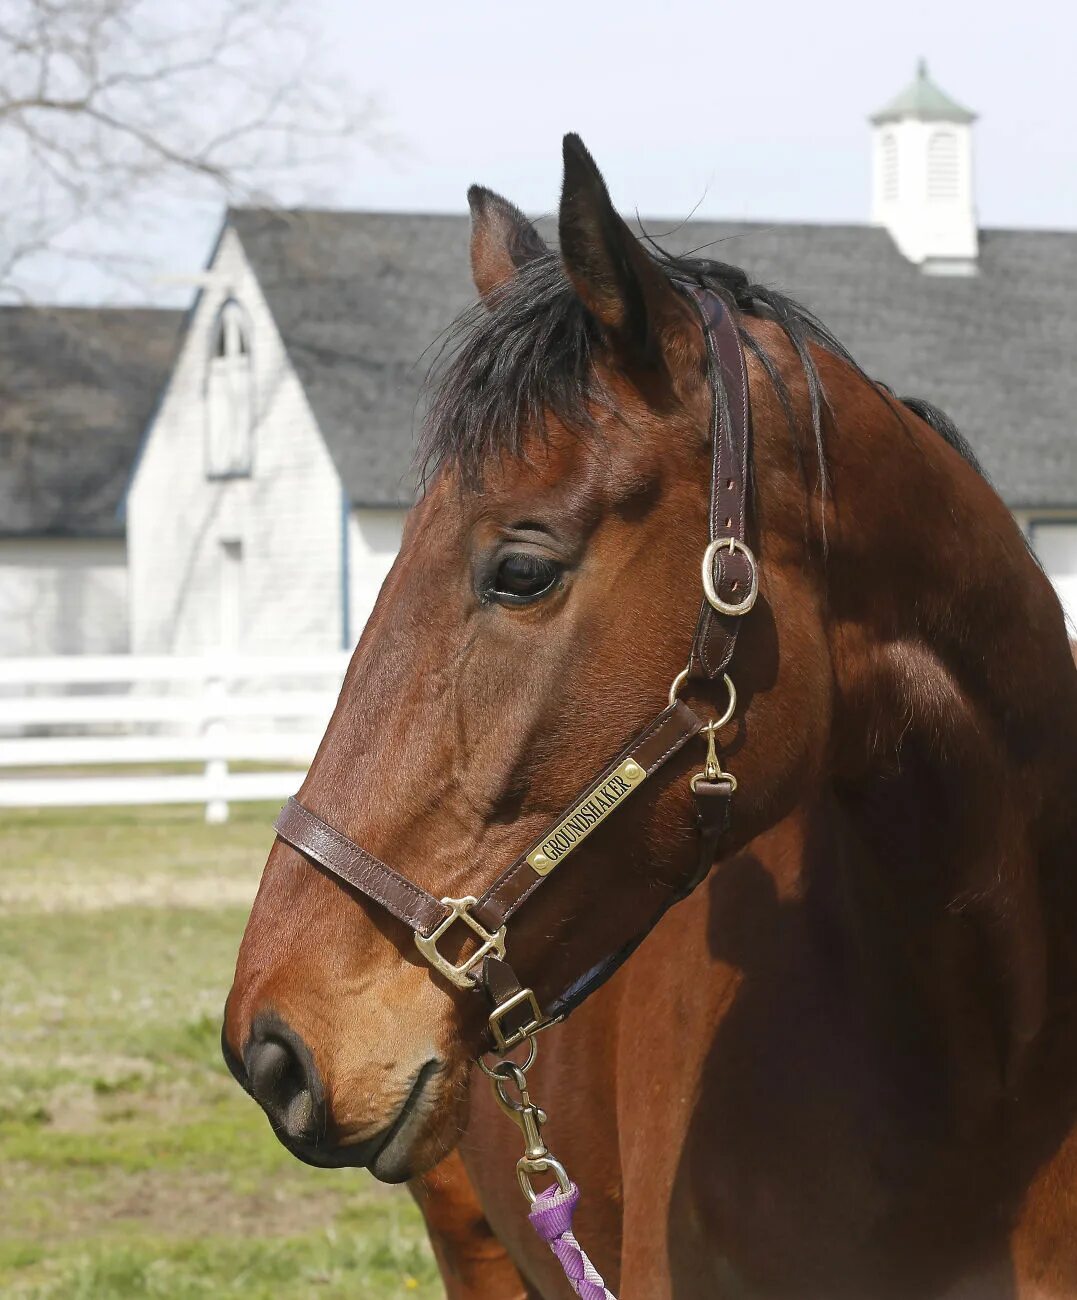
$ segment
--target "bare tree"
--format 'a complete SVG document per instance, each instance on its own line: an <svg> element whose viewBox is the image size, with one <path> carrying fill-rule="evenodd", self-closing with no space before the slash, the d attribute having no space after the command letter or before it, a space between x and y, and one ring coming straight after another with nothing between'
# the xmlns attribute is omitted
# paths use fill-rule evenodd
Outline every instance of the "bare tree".
<svg viewBox="0 0 1077 1300"><path fill-rule="evenodd" d="M0 298L25 298L28 269L43 256L93 259L129 275L140 259L129 245L129 219L137 205L167 205L210 197L236 202L266 202L298 187L346 138L357 134L376 144L377 116L370 101L359 104L317 74L317 56L297 0L0 0Z"/></svg>

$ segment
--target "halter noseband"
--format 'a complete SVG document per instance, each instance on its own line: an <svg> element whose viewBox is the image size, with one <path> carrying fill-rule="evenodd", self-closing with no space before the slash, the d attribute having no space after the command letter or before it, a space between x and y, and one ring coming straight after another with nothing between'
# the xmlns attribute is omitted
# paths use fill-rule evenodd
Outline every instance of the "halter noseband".
<svg viewBox="0 0 1077 1300"><path fill-rule="evenodd" d="M706 342L712 399L709 540L701 566L704 593L688 666L674 680L667 705L608 765L537 840L495 879L480 897L438 898L412 883L291 797L277 818L275 828L280 838L381 906L413 931L416 946L435 971L458 988L483 988L491 1005L486 1046L503 1053L566 1016L621 965L672 904L685 896L710 872L719 838L727 827L735 779L720 768L714 736L736 710L736 694L726 670L735 649L739 619L753 607L758 589L757 564L746 543L746 493L750 446L750 419L746 364L736 324L728 307L715 291L688 284L680 286L698 308ZM690 780L700 836L698 866L681 890L666 902L649 924L566 988L543 1011L532 989L522 984L506 959L506 927L517 911L570 853L641 785L701 731L708 737L705 767ZM730 696L724 717L705 725L677 696L681 685L697 670L710 680L722 674ZM471 929L479 945L457 964L447 959L437 945L458 921Z"/></svg>

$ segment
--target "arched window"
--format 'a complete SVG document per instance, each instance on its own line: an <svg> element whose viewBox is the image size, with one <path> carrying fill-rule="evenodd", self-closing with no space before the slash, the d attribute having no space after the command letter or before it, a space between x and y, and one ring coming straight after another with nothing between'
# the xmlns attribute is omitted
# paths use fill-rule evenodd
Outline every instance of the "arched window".
<svg viewBox="0 0 1077 1300"><path fill-rule="evenodd" d="M927 161L927 195L929 199L952 199L959 195L959 169L958 144L955 132L951 130L937 130L929 137Z"/></svg>
<svg viewBox="0 0 1077 1300"><path fill-rule="evenodd" d="M245 314L237 301L230 298L222 305L214 323L205 394L206 424L206 472L209 477L248 476L252 471L254 410L249 327Z"/></svg>
<svg viewBox="0 0 1077 1300"><path fill-rule="evenodd" d="M896 201L898 197L899 178L898 173L898 150L895 135L891 132L887 132L882 138L880 147L881 155L882 198L886 201Z"/></svg>

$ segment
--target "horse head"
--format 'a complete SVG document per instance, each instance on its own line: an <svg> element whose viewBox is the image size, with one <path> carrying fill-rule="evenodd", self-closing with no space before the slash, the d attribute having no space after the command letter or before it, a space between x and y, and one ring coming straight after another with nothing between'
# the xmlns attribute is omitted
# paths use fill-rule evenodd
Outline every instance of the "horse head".
<svg viewBox="0 0 1077 1300"><path fill-rule="evenodd" d="M707 547L714 392L708 340L686 285L718 293L737 324L747 362L752 435L747 541L758 559L759 597L742 624L728 671L737 688L737 713L719 733L719 751L738 781L732 821L713 848L722 859L836 778L856 799L873 761L914 734L963 738L973 771L989 769L1009 741L972 745L969 694L987 687L944 635L956 584L982 624L999 629L1003 605L977 575L1021 568L1023 547L998 500L954 447L865 377L821 325L719 263L668 259L637 238L615 211L598 169L577 137L566 137L557 253L514 206L483 188L471 189L471 263L480 303L459 323L432 402L425 437L426 491L407 519L401 549L353 655L334 714L299 793L301 805L435 899L479 897L661 708L690 655L700 603L700 559ZM244 936L224 1022L225 1056L291 1151L314 1164L367 1166L382 1180L403 1180L435 1164L466 1126L470 1071L483 1045L488 1007L427 964L406 925L281 838L273 845ZM685 745L553 872L510 920L504 940L513 969L543 1008L643 931L697 874L697 835L689 779L705 759L700 741ZM957 556L942 582L937 560L985 510L999 521L991 555ZM724 679L692 674L682 692L704 722L727 711ZM1022 1033L1038 1016L1035 975L1007 1013ZM1007 591L1007 618L1039 609L1044 594L1031 577L1036 599ZM457 925L445 951L464 954L475 937ZM932 687L909 707L904 694L913 678Z"/></svg>

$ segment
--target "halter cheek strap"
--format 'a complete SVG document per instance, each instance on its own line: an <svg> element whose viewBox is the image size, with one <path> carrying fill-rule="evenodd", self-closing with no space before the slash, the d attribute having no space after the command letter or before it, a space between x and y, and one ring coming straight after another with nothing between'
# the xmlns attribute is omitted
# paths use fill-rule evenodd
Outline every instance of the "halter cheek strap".
<svg viewBox="0 0 1077 1300"><path fill-rule="evenodd" d="M728 826L735 779L719 766L714 735L732 716L737 704L732 681L725 675L730 704L722 718L705 724L677 696L678 689L697 668L709 679L725 672L735 648L739 619L754 605L758 582L755 560L745 541L750 429L746 366L735 321L720 296L693 284L680 286L699 310L706 345L713 404L710 431L712 454L708 544L700 571L704 593L688 667L674 681L667 706L586 786L559 819L543 833L478 896L438 898L407 879L293 798L286 803L274 825L280 838L382 907L414 932L415 945L437 973L459 988L483 988L490 1002L486 1045L502 1053L570 1013L623 963L671 905L691 891L710 871L720 838ZM634 932L589 971L566 986L542 1010L532 989L520 981L506 958L506 929L514 914L599 825L702 731L708 738L705 768L690 780L698 833L698 855L691 875L638 932ZM460 961L451 961L438 945L460 923L470 929L475 943Z"/></svg>
<svg viewBox="0 0 1077 1300"><path fill-rule="evenodd" d="M685 291L696 304L702 320L711 377L712 410L710 434L712 450L710 495L708 516L709 542L702 561L703 598L694 639L693 660L710 680L727 669L735 648L740 618L752 608L758 593L758 573L754 557L746 543L748 474L750 447L750 419L747 368L736 324L722 299L715 292L688 285Z"/></svg>

